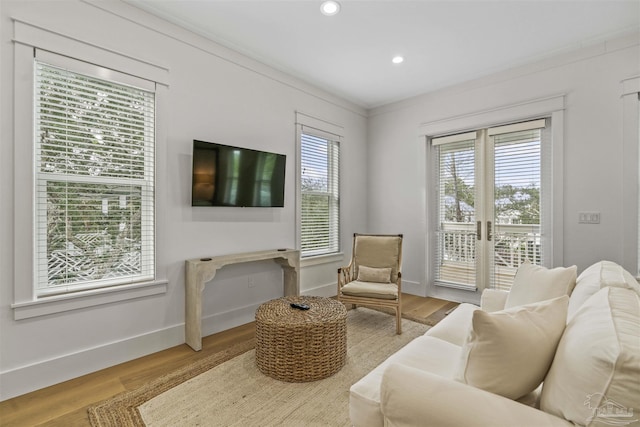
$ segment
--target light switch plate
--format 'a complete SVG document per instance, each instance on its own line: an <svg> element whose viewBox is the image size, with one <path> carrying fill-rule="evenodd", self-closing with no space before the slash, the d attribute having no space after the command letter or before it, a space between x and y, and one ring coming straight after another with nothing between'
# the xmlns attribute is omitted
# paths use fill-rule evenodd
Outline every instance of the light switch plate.
<svg viewBox="0 0 640 427"><path fill-rule="evenodd" d="M599 224L600 222L600 212L579 212L579 223L584 224Z"/></svg>

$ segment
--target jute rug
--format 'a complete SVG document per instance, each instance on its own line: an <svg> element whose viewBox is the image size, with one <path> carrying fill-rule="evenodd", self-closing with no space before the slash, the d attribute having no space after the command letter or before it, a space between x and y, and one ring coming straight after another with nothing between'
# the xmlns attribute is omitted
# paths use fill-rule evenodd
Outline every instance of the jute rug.
<svg viewBox="0 0 640 427"><path fill-rule="evenodd" d="M349 426L348 402L350 386L415 337L423 334L430 326L403 319L403 335L395 335L395 323L388 314L362 307L348 312L347 327L347 360L345 366L333 376L319 381L304 383L292 383L282 382L263 375L256 367L253 341L239 345L226 352L216 354L156 380L134 391L124 393L89 409L89 417L93 427L151 426L297 426Z"/></svg>

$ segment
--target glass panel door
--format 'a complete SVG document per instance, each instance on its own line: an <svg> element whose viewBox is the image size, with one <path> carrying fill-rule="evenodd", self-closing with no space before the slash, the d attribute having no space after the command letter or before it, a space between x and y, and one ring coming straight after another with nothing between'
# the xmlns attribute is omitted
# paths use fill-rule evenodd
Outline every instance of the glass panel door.
<svg viewBox="0 0 640 427"><path fill-rule="evenodd" d="M490 206L493 210L488 217L493 219L487 225L487 237L491 253L490 257L493 261L489 266L489 287L496 289L509 290L518 267L527 260L534 264L541 264L542 258L541 233L541 147L541 129L532 129L495 135L489 139L488 148L492 150L493 163L488 178L492 183Z"/></svg>
<svg viewBox="0 0 640 427"><path fill-rule="evenodd" d="M475 288L477 280L478 255L476 229L476 141L474 139L439 145L437 149L438 175L438 222L436 234L437 245L436 252L436 281L454 287Z"/></svg>
<svg viewBox="0 0 640 427"><path fill-rule="evenodd" d="M548 141L543 119L481 130L461 135L455 135L432 140L436 161L435 165L437 188L437 224L435 224L434 279L437 285L471 290L489 288L509 290L518 267L527 260L535 264L543 265L542 212L546 207L541 204L544 178L543 141Z"/></svg>

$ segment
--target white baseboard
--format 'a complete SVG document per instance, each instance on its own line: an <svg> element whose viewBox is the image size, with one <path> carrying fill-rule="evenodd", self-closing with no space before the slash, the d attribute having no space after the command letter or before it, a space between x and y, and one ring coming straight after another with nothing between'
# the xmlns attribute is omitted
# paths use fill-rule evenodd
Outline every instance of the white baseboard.
<svg viewBox="0 0 640 427"><path fill-rule="evenodd" d="M5 400L119 364L179 345L184 343L184 324L179 324L157 331L65 355L48 360L24 366L0 373L0 402ZM203 337L254 321L255 311L261 303L256 303L225 312L203 317L202 322ZM336 295L336 283L330 283L309 289L302 290L301 294L318 296L331 297Z"/></svg>
<svg viewBox="0 0 640 427"><path fill-rule="evenodd" d="M46 387L103 369L184 343L184 324L181 324L142 335L47 360L0 373L0 401L8 399Z"/></svg>
<svg viewBox="0 0 640 427"><path fill-rule="evenodd" d="M331 283L318 286L309 289L305 289L301 290L301 295L308 296L333 297L337 295L337 283L333 282L335 283Z"/></svg>
<svg viewBox="0 0 640 427"><path fill-rule="evenodd" d="M405 293L420 296L426 296L426 291L425 287L421 283L402 279L402 293Z"/></svg>
<svg viewBox="0 0 640 427"><path fill-rule="evenodd" d="M180 324L153 332L47 360L0 373L0 402L5 400L106 368L179 345L184 343L184 324ZM255 312L260 303L256 303L225 312L203 317L202 322L203 337L254 321ZM332 296L336 295L336 284L328 284L303 291L304 295Z"/></svg>

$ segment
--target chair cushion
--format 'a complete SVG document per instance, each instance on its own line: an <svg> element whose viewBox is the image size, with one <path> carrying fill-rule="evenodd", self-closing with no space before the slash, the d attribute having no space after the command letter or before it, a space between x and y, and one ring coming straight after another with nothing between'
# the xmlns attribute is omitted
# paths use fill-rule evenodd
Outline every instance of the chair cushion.
<svg viewBox="0 0 640 427"><path fill-rule="evenodd" d="M391 267L383 268L378 268L361 265L358 270L358 275L357 280L363 282L386 283L390 283L391 273Z"/></svg>
<svg viewBox="0 0 640 427"><path fill-rule="evenodd" d="M383 299L397 299L398 295L398 289L396 284L388 283L363 282L357 280L348 283L341 288L341 292L345 295Z"/></svg>
<svg viewBox="0 0 640 427"><path fill-rule="evenodd" d="M555 298L565 295L570 295L576 283L577 269L575 265L567 268L561 267L551 269L525 262L518 269L514 278L513 283L505 304L505 309Z"/></svg>
<svg viewBox="0 0 640 427"><path fill-rule="evenodd" d="M553 360L557 344L560 339L566 323L566 313L569 298L565 295L554 299L491 313L478 310L473 312L471 329L463 346L459 366L454 378L459 381L511 399L519 399L537 388L545 377Z"/></svg>
<svg viewBox="0 0 640 427"><path fill-rule="evenodd" d="M640 297L632 290L615 287L605 287L597 292L584 303L569 322L560 341L550 370L544 381L541 397L540 408L544 411L566 419L578 425L590 426L597 425L638 425L630 421L637 420L640 400Z"/></svg>

